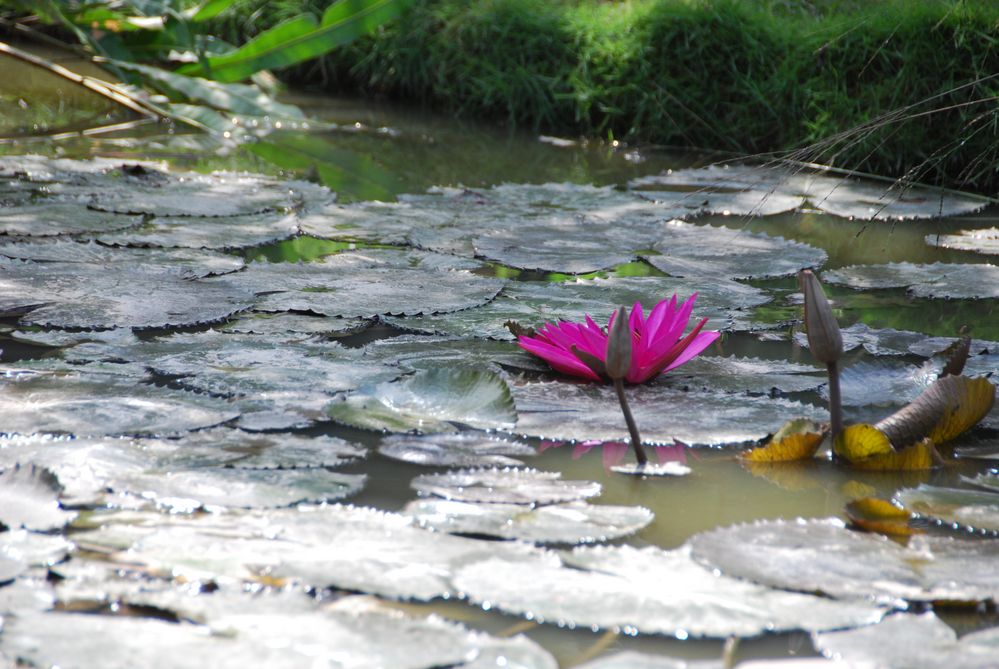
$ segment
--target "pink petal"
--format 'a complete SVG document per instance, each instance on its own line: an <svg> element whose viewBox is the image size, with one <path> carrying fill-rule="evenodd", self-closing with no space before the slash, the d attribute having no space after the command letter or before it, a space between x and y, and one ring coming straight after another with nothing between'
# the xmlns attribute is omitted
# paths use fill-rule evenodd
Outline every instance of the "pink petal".
<svg viewBox="0 0 999 669"><path fill-rule="evenodd" d="M684 364L698 355L719 337L720 333L716 331L700 332L683 351L677 356L675 360L668 364L661 373L665 373Z"/></svg>
<svg viewBox="0 0 999 669"><path fill-rule="evenodd" d="M594 381L601 381L600 377L591 370L571 352L536 339L523 336L518 341L519 345L529 352L541 358L556 371Z"/></svg>

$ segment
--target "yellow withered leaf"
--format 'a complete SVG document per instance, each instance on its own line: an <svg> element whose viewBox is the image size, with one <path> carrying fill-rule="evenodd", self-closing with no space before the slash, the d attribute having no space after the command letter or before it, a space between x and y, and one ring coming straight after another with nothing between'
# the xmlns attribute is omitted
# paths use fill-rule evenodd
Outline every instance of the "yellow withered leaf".
<svg viewBox="0 0 999 669"><path fill-rule="evenodd" d="M743 452L738 456L745 461L763 463L786 462L807 459L813 457L826 434L826 430L821 426L807 419L795 419L785 424L771 439L766 445Z"/></svg>
<svg viewBox="0 0 999 669"><path fill-rule="evenodd" d="M851 463L878 455L890 454L894 452L892 445L887 436L879 429L869 424L857 424L846 427L833 444L833 451L836 456Z"/></svg>
<svg viewBox="0 0 999 669"><path fill-rule="evenodd" d="M892 415L878 422L877 426L897 448L916 442L927 436L938 444L952 440L979 422L991 410L995 400L996 387L984 377L946 376L938 379L911 403Z"/></svg>
<svg viewBox="0 0 999 669"><path fill-rule="evenodd" d="M909 526L909 521L912 517L910 513L896 506L890 501L872 497L867 497L849 502L845 508L846 514L852 524L862 529L888 535L907 536L920 531Z"/></svg>
<svg viewBox="0 0 999 669"><path fill-rule="evenodd" d="M919 442L899 451L874 455L867 458L850 462L851 467L872 471L904 471L927 470L933 468L937 462L937 459L933 443L930 439L925 439Z"/></svg>
<svg viewBox="0 0 999 669"><path fill-rule="evenodd" d="M954 378L958 381L961 392L955 400L949 403L944 413L933 430L929 433L929 438L938 444L950 441L977 424L991 411L995 400L996 388L989 380L983 377L971 378L960 376Z"/></svg>

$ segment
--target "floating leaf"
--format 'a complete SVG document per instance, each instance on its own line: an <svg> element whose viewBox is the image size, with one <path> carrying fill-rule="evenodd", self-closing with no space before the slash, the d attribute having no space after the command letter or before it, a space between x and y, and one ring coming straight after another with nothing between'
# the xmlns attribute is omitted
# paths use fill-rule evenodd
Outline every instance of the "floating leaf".
<svg viewBox="0 0 999 669"><path fill-rule="evenodd" d="M253 434L234 429L221 428L199 431L185 435L175 442L178 450L188 454L199 448L206 454L215 453L214 464L224 464L239 468L264 469L325 468L336 467L366 456L366 450L361 446L337 437L325 435L277 434Z"/></svg>
<svg viewBox="0 0 999 669"><path fill-rule="evenodd" d="M52 267L48 263L76 263L98 265L103 271L117 272L122 266L139 268L145 273L159 272L191 279L228 274L242 269L245 264L242 259L231 255L186 249L124 249L112 248L91 242L83 243L75 241L51 241L0 245L0 255L21 260L30 260L45 263L44 268Z"/></svg>
<svg viewBox="0 0 999 669"><path fill-rule="evenodd" d="M776 391L787 393L814 390L825 382L825 377L816 375L819 370L811 366L784 360L768 360L752 357L725 357L700 355L662 378L662 382L674 387L693 388L724 392L772 393Z"/></svg>
<svg viewBox="0 0 999 669"><path fill-rule="evenodd" d="M99 265L67 263L50 263L43 265L9 260L0 262L0 289L5 297L0 297L0 312L18 313L37 305L20 319L22 323L63 328L113 328L117 327L150 328L191 325L218 321L251 306L250 295L224 282L193 281L132 265Z"/></svg>
<svg viewBox="0 0 999 669"><path fill-rule="evenodd" d="M96 236L97 240L104 244L120 246L183 248L228 250L256 246L290 238L299 232L296 216L277 213L233 217L155 217L142 225L126 231Z"/></svg>
<svg viewBox="0 0 999 669"><path fill-rule="evenodd" d="M512 614L529 616L531 620L569 625L696 637L755 636L769 631L831 629L875 622L883 615L883 610L866 603L838 602L809 595L777 591L715 574L695 563L686 550L666 551L652 547L641 549L623 546L615 547L578 548L565 556L566 566L548 563L513 563L497 559L479 561L458 571L452 582L474 602L488 602L490 607Z"/></svg>
<svg viewBox="0 0 999 669"><path fill-rule="evenodd" d="M741 453L739 457L745 461L755 463L766 463L796 461L812 458L826 435L827 429L811 420L803 419L793 419L784 424L766 445Z"/></svg>
<svg viewBox="0 0 999 669"><path fill-rule="evenodd" d="M825 272L823 276L824 281L831 284L844 284L856 289L907 288L910 293L917 297L961 299L976 299L999 298L999 266L988 264L952 264L948 263L916 264L903 262L877 265L855 265Z"/></svg>
<svg viewBox="0 0 999 669"><path fill-rule="evenodd" d="M975 602L994 599L999 592L999 574L989 567L999 555L999 540L966 540L935 536L913 536L906 547L880 535L849 531L838 519L768 520L716 529L695 535L689 541L694 558L724 574L779 588L824 594L841 598L862 598L890 602L900 599L919 601Z"/></svg>
<svg viewBox="0 0 999 669"><path fill-rule="evenodd" d="M846 514L852 525L865 530L893 536L908 536L918 532L908 523L912 518L911 514L886 500L872 497L866 497L850 501L845 508Z"/></svg>
<svg viewBox="0 0 999 669"><path fill-rule="evenodd" d="M820 267L828 259L825 252L809 245L763 234L725 227L701 226L675 221L663 227L660 237L653 247L659 254L644 256L647 262L674 277L709 277L727 279L759 279L795 275L800 269Z"/></svg>
<svg viewBox="0 0 999 669"><path fill-rule="evenodd" d="M139 225L142 219L136 216L117 216L91 210L83 202L48 202L42 201L16 206L0 206L0 234L33 237L42 237L60 235L75 235L87 233L103 233L126 229Z"/></svg>
<svg viewBox="0 0 999 669"><path fill-rule="evenodd" d="M926 235L925 240L927 244L938 247L985 254L999 255L999 228L994 227L985 229L962 230L956 234L949 234L945 235L933 234Z"/></svg>
<svg viewBox="0 0 999 669"><path fill-rule="evenodd" d="M523 461L511 456L526 457L536 455L534 448L522 442L491 437L482 433L462 432L457 434L413 435L391 435L383 438L379 447L379 453L387 457L406 462L427 466L471 467L486 467L491 466L502 467L522 465Z"/></svg>
<svg viewBox="0 0 999 669"><path fill-rule="evenodd" d="M759 440L768 435L773 427L792 416L803 416L818 420L825 415L818 408L781 399L697 392L684 392L658 384L629 388L629 404L643 436L650 443L672 443L676 440L693 445L739 444ZM512 432L546 439L620 441L626 438L627 433L612 387L595 384L570 384L562 382L540 382L512 386L517 405L518 422ZM696 420L683 417L696 415Z"/></svg>
<svg viewBox="0 0 999 669"><path fill-rule="evenodd" d="M63 535L42 534L22 529L20 530L9 530L0 534L0 558L5 558L26 566L47 568L64 561L74 547Z"/></svg>
<svg viewBox="0 0 999 669"><path fill-rule="evenodd" d="M676 292L682 297L698 292L697 316L709 318L706 329L731 329L735 318L743 316L751 308L767 302L772 298L759 289L730 281L711 281L700 279L677 279L665 277L639 277L583 280L556 284L521 282L509 283L496 299L480 307L444 316L427 316L419 318L387 318L387 322L406 331L465 337L508 339L513 337L504 323L511 320L523 326L537 326L558 320L582 322L587 313L598 319L609 316L622 304L654 304Z"/></svg>
<svg viewBox="0 0 999 669"><path fill-rule="evenodd" d="M584 502L577 502L526 508L520 504L491 503L481 504L442 500L418 500L408 504L402 512L412 516L422 526L449 533L481 535L539 543L562 543L571 544L601 542L615 539L637 532L652 522L654 517L651 511L643 507L592 505Z"/></svg>
<svg viewBox="0 0 999 669"><path fill-rule="evenodd" d="M577 666L576 669L723 669L724 665L721 661L713 661L709 660L693 661L659 655L655 655L631 651L623 651L604 656ZM749 669L748 665L745 669Z"/></svg>
<svg viewBox="0 0 999 669"><path fill-rule="evenodd" d="M872 328L863 323L859 322L841 329L844 351L849 351L861 346L869 353L876 356L897 355L904 355L910 352L910 346L916 346L927 339L925 335L915 332L890 329L878 329ZM807 336L805 332L795 332L794 339L796 344L808 349ZM925 357L932 355L928 353Z"/></svg>
<svg viewBox="0 0 999 669"><path fill-rule="evenodd" d="M497 372L503 366L538 371L547 371L551 368L512 342L491 341L479 339L409 335L374 340L364 348L365 359L375 360L413 370L428 370L440 367L477 369L490 368Z"/></svg>
<svg viewBox="0 0 999 669"><path fill-rule="evenodd" d="M951 488L922 484L916 488L905 488L896 493L895 498L905 509L922 517L926 517L943 523L976 531L999 532L999 495L992 491Z"/></svg>
<svg viewBox="0 0 999 669"><path fill-rule="evenodd" d="M230 333L278 336L282 337L293 334L331 336L338 336L354 334L363 330L370 326L372 321L360 318L332 318L323 316L288 313L246 313L238 315L218 329Z"/></svg>
<svg viewBox="0 0 999 669"><path fill-rule="evenodd" d="M860 461L870 457L891 454L895 452L890 440L882 431L871 425L865 424L848 425L834 443L833 448L834 453L849 462Z"/></svg>
<svg viewBox="0 0 999 669"><path fill-rule="evenodd" d="M398 432L453 432L457 424L483 429L502 429L511 427L516 421L514 402L506 383L497 375L486 371L444 369L425 371L392 383L382 383L353 393L329 406L329 414L334 420L363 429Z"/></svg>
<svg viewBox="0 0 999 669"><path fill-rule="evenodd" d="M235 284L260 296L256 308L266 311L308 311L329 316L370 318L382 314L414 315L451 312L481 305L491 301L503 286L504 281L476 276L461 270L449 270L448 264L464 262L416 251L366 250L339 254L309 263L252 263L242 272L231 278Z"/></svg>
<svg viewBox="0 0 999 669"><path fill-rule="evenodd" d="M912 401L928 388L937 378L940 367L929 361L920 367L913 365L860 361L843 368L840 373L841 397L844 406L860 406L902 404ZM828 387L824 387L821 394L824 399L828 399Z"/></svg>
<svg viewBox="0 0 999 669"><path fill-rule="evenodd" d="M23 466L16 465L0 473L0 523L7 528L18 529L23 528L40 531L49 531L61 528L73 520L76 514L62 509L58 501L60 486L51 472L31 465Z"/></svg>
<svg viewBox="0 0 999 669"><path fill-rule="evenodd" d="M235 511L187 516L149 516L148 522L140 524L126 514L118 524L110 517L102 517L99 529L73 535L78 544L104 550L123 550L116 556L129 565L142 565L194 580L208 578L223 581L298 579L315 588L334 587L357 590L392 598L425 600L457 594L450 584L450 574L460 565L491 557L517 564L531 558L544 564L558 561L555 556L518 542L483 541L433 532L415 527L411 518L370 509L332 505L261 511Z"/></svg>
<svg viewBox="0 0 999 669"><path fill-rule="evenodd" d="M175 434L216 425L233 419L238 415L219 400L147 385L134 385L131 381L106 377L56 376L42 376L0 384L0 423L6 433L60 433L77 435L156 435Z"/></svg>
<svg viewBox="0 0 999 669"><path fill-rule="evenodd" d="M959 639L955 631L931 611L921 614L897 613L887 617L878 624L859 629L816 633L812 636L817 650L827 657L835 658L852 666L905 667L909 669L937 669L941 667L952 669L988 669L994 665L996 648L999 644L999 628L986 629L968 634Z"/></svg>
<svg viewBox="0 0 999 669"><path fill-rule="evenodd" d="M410 486L423 495L433 495L447 500L463 502L532 505L558 504L580 500L600 494L601 488L599 483L587 481L562 481L560 472L550 472L533 469L493 468L460 470L437 474L425 474L414 477Z"/></svg>
<svg viewBox="0 0 999 669"><path fill-rule="evenodd" d="M996 387L985 378L970 379L963 376L947 376L937 380L912 402L894 414L877 423L876 427L886 435L893 445L900 447L917 442L926 437L936 444L942 444L952 440L976 425L991 411L995 401Z"/></svg>

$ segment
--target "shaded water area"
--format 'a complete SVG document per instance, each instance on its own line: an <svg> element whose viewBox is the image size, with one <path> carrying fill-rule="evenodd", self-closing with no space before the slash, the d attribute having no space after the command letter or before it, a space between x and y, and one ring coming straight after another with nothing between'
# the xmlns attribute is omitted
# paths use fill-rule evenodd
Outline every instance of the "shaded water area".
<svg viewBox="0 0 999 669"><path fill-rule="evenodd" d="M263 543L225 544L244 540L239 527L259 527L273 541L299 542L278 490L246 488L239 478L184 481L185 472L331 472L339 478L266 481L306 500L339 501L392 512L435 497L426 478L419 496L410 484L448 467L412 463L436 446L435 436L418 440L422 447L398 444L411 431L481 434L468 426L516 440L521 450L469 457L488 466L518 461L567 481L599 482L595 505L642 507L655 515L639 530L605 542L612 546L681 548L694 534L762 519L845 518L844 505L860 496L890 498L901 490L927 485L970 489L964 479L994 471L996 459L952 456L953 448L999 454L999 414L945 448L949 464L926 471L869 472L834 464L828 457L758 466L741 463L736 454L800 413L824 421L824 372L809 355L794 274L801 266L832 274L827 288L849 348L843 372L847 422L875 422L917 396L943 366L939 355L963 325L974 337L968 375L996 375L999 336L995 269L989 255L928 243L962 231L997 227L999 208L936 193L939 201L914 198L916 220L862 220L889 182L857 182L828 196L772 213L763 211L781 195L764 185L764 196L748 204L730 198L739 188L715 184L716 172L686 172L724 157L523 135L430 114L339 99L296 97L311 117L338 124L327 133L278 130L247 146L150 123L110 133L0 144L0 167L22 153L74 159L105 158L119 172L134 161L164 160L174 172L249 171L275 180L295 179L297 232L274 235L274 242L216 243L183 256L127 250L170 245L148 226L168 218L180 239L197 212L177 214L206 191L232 185L209 180L150 206L146 174L117 175L123 185L97 195L86 212L147 217L108 234L70 231L51 236L86 243L86 252L9 234L6 289L35 285L22 259L65 273L64 283L32 302L29 296L3 295L6 389L37 383L28 397L0 397L11 431L29 435L32 416L44 422L39 431L72 432L93 417L97 430L81 440L89 459L61 465L42 453L66 444L15 436L0 450L8 474L16 462L50 468L65 488L62 505L81 514L45 527L52 541L63 534L79 546L67 549L8 547L15 574L0 601L16 622L0 636L7 657L49 657L33 648L17 615L32 624L53 625L27 593L53 590L60 609L214 622L213 589L274 617L255 623L274 631L282 615L313 612L299 602L263 600L284 583L304 583L314 603L338 601L347 592L373 592L408 614L436 613L505 639L525 633L566 668L626 650L719 661L726 636L747 637L734 649L736 660L816 655L810 635L800 631L747 631L706 594L684 615L648 623L641 605L621 618L630 624L607 623L600 609L616 607L609 591L589 602L569 602L542 625L521 593L498 602L470 556L433 562L434 551L401 534L398 546L382 546L385 557L359 546L331 568L326 553L351 539L331 530L311 554L252 554ZM632 477L609 470L633 456L619 441L627 436L613 397L590 384L559 378L514 345L502 322L510 317L532 326L589 311L600 324L619 303L641 298L646 308L675 292L700 291L698 313L724 334L701 357L654 383L630 389L653 460L686 464L686 476ZM87 287L125 293L149 280L150 302L177 277L122 277L112 286L77 266L90 263L183 266L189 285L218 290L167 317L188 309L197 315L178 323L122 322L88 302ZM958 595L928 586L921 596L873 590L858 603L936 609L961 635L993 624L997 585L986 573ZM552 603L614 570L580 560L556 571L550 554L510 555L478 538L529 580L550 574ZM67 196L58 187L67 173L88 189L87 176L43 160L2 172L11 208ZM132 395L135 387L178 391L174 416L152 411L164 434L151 434L97 403L65 409L67 403ZM497 650L478 640L439 666L551 666L520 647ZM628 565L652 589L671 574L651 553L639 560L626 551L603 559ZM239 225L256 213L238 188L212 203ZM104 444L106 434L185 435L119 451ZM881 286L851 265L920 264ZM960 523L961 535L995 532L999 505L981 502L983 526ZM806 581L764 584L780 591L834 592ZM949 280L955 270L923 267L937 263L991 267ZM214 629L232 627L244 639L257 628L224 615ZM53 501L37 478L25 485L27 500ZM698 615L730 631L698 639ZM399 530L359 521L357 532L390 536ZM947 536L930 514L915 523L933 536ZM453 521L439 508L423 519L445 529ZM284 181L255 182L253 192L282 192ZM81 384L80 395L60 396L61 377ZM447 584L442 592L416 585L429 573ZM988 562L959 562L954 570L987 572ZM738 606L762 608L760 593L743 594ZM875 621L851 610L840 628ZM565 493L545 489L536 500L542 508ZM129 297L128 319L139 313L142 292ZM101 629L109 645L132 632ZM227 519L225 507L263 509ZM320 279L309 268L335 259ZM506 525L533 524L513 511ZM198 405L222 418L192 417ZM52 556L51 574L32 550ZM336 193L336 204L326 203L318 186ZM81 649L81 667L101 651ZM953 204L954 216L926 217ZM405 280L421 281L409 299ZM120 122L97 108L101 123ZM367 666L361 654L343 666Z"/></svg>

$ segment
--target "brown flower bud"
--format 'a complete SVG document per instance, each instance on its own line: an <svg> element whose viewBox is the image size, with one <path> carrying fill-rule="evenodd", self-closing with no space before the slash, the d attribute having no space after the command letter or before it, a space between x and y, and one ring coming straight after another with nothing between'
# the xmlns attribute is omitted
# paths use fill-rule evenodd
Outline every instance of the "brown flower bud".
<svg viewBox="0 0 999 669"><path fill-rule="evenodd" d="M815 359L828 364L838 361L843 354L843 344L840 329L818 279L811 270L803 270L798 273L799 284L804 297L805 324L810 351Z"/></svg>
<svg viewBox="0 0 999 669"><path fill-rule="evenodd" d="M627 313L624 307L619 307L618 311L609 330L605 362L607 376L614 380L625 378L631 366L632 352L632 335Z"/></svg>

